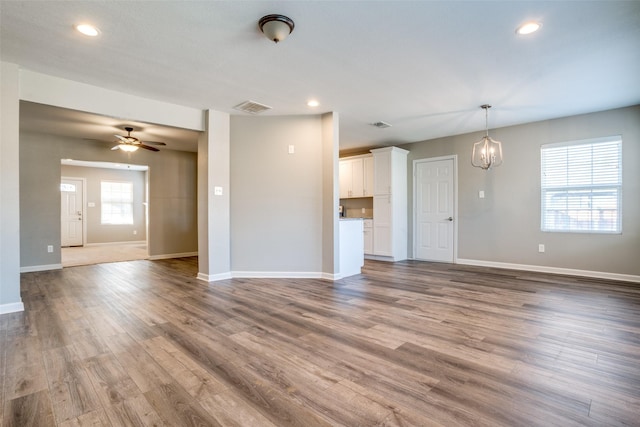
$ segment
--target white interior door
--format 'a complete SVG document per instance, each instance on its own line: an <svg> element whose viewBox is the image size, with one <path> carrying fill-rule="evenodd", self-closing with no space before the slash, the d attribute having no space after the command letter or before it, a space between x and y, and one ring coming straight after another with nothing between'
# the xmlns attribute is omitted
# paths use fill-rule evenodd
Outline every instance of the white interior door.
<svg viewBox="0 0 640 427"><path fill-rule="evenodd" d="M414 190L415 210L414 232L415 252L415 259L446 262L454 262L454 226L455 178L454 157L436 160L424 160L414 162L415 180Z"/></svg>
<svg viewBox="0 0 640 427"><path fill-rule="evenodd" d="M83 246L83 180L70 178L62 178L60 187L61 193L61 246Z"/></svg>

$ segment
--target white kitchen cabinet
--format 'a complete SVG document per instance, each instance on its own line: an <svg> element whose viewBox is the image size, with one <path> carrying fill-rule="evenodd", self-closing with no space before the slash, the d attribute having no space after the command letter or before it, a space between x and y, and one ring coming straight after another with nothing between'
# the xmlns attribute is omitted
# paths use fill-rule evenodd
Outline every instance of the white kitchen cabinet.
<svg viewBox="0 0 640 427"><path fill-rule="evenodd" d="M364 255L373 255L373 220L369 219L365 219L363 222L363 231L364 237L363 241L364 247Z"/></svg>
<svg viewBox="0 0 640 427"><path fill-rule="evenodd" d="M373 185L373 166L372 161L373 159L371 155L357 156L341 159L339 162L339 176L340 198L348 198L371 197Z"/></svg>
<svg viewBox="0 0 640 427"><path fill-rule="evenodd" d="M374 188L375 194L373 198L373 255L378 259L393 261L403 260L407 258L407 159L408 151L395 147L386 147L372 150L374 161Z"/></svg>
<svg viewBox="0 0 640 427"><path fill-rule="evenodd" d="M374 195L382 195L391 194L392 176L392 151L382 151L380 152L375 152L373 157L374 161Z"/></svg>
<svg viewBox="0 0 640 427"><path fill-rule="evenodd" d="M374 161L373 156L368 156L363 158L363 171L364 175L363 186L363 195L366 197L372 197L374 194Z"/></svg>
<svg viewBox="0 0 640 427"><path fill-rule="evenodd" d="M350 161L344 160L339 160L339 197L342 199L351 197L350 195L352 184L352 165Z"/></svg>

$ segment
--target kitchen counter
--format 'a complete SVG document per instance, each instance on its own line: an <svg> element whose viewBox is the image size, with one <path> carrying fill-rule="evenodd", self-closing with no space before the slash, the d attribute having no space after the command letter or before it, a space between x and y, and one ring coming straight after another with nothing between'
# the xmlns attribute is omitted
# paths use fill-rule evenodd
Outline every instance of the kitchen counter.
<svg viewBox="0 0 640 427"><path fill-rule="evenodd" d="M362 218L341 218L339 222L339 273L341 278L359 274L361 273L361 269L364 264L364 246L363 223Z"/></svg>

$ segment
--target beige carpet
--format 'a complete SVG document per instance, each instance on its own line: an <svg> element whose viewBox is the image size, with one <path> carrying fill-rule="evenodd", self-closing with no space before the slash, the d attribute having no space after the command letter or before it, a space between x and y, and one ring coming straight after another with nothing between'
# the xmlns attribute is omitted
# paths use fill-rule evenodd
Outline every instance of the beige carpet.
<svg viewBox="0 0 640 427"><path fill-rule="evenodd" d="M143 259L148 259L148 254L146 244L135 243L137 244L108 245L77 247L68 247L62 248L61 255L62 266L66 267L104 263L127 261Z"/></svg>

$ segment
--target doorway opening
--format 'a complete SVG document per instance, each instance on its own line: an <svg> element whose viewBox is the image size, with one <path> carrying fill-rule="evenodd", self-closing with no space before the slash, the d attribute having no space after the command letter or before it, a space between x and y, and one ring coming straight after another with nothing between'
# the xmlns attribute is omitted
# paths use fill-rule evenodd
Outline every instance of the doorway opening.
<svg viewBox="0 0 640 427"><path fill-rule="evenodd" d="M103 162L94 162L63 159L61 165L61 263L64 267L144 259L148 259L148 166Z"/></svg>

